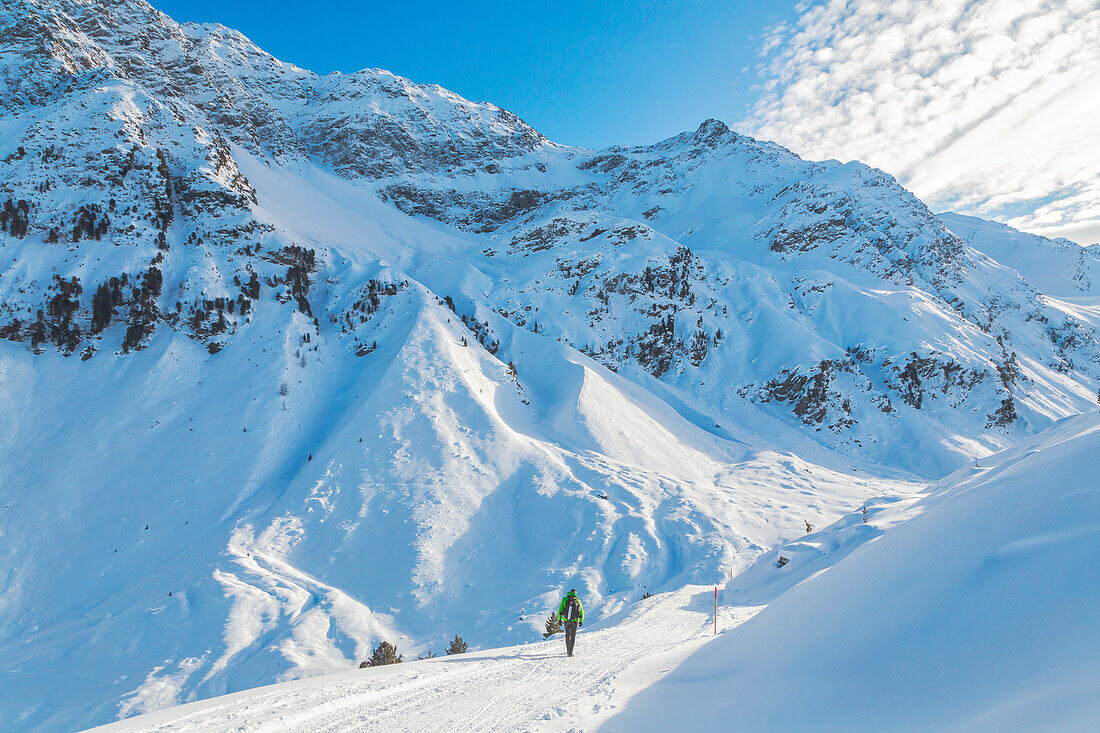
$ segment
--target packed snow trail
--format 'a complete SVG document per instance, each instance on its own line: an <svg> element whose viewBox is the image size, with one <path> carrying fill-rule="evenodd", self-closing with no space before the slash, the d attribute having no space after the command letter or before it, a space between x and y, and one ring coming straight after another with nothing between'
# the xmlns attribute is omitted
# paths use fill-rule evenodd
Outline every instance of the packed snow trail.
<svg viewBox="0 0 1100 733"><path fill-rule="evenodd" d="M172 731L236 731L254 733L282 731L477 731L570 730L591 728L618 709L625 700L672 669L713 637L711 587L694 586L643 600L630 609L603 620L593 619L579 631L574 658L567 658L560 633L547 641L362 670L352 670L223 696L133 718L94 729L106 733L160 733ZM719 627L727 629L755 615L757 608L720 608Z"/></svg>

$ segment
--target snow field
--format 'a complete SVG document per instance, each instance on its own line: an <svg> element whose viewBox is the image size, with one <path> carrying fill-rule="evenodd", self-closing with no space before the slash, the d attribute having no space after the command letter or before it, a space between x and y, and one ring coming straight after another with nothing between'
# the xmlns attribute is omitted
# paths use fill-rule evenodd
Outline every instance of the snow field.
<svg viewBox="0 0 1100 733"><path fill-rule="evenodd" d="M590 729L619 709L635 693L676 666L685 656L713 639L711 623L711 589L695 585L646 599L610 618L587 624L579 631L574 658L566 657L560 633L547 641L371 669L344 672L247 691L142 716L94 729L100 733L168 733L172 731L234 731L241 733L372 731L561 731ZM723 630L755 614L756 608L721 608L720 624Z"/></svg>
<svg viewBox="0 0 1100 733"><path fill-rule="evenodd" d="M1100 593L1100 488L1100 418L1094 413L1064 420L1048 431L942 480L917 503L898 502L908 520L846 552L828 569L805 553L778 550L793 557L787 569L808 558L810 566L798 575L806 580L777 596L760 614L689 657L679 668L630 701L623 714L608 721L605 731L631 731L644 727L706 730L923 731L1093 731L1100 716L1100 624L1096 623ZM842 547L863 525L845 518L817 544ZM765 557L729 585L741 587L740 599L771 558Z"/></svg>
<svg viewBox="0 0 1100 733"><path fill-rule="evenodd" d="M480 648L531 640L562 589L576 586L597 619L629 606L647 589L660 592L724 577L776 542L800 534L803 518L822 525L883 493L912 493L919 484L877 476L842 459L821 466L784 452L748 446L701 430L643 389L555 341L516 329L494 357L472 338L462 347L462 328L449 310L417 291L395 295L370 326L378 350L361 360L327 339L314 340L304 369L293 356L299 342L258 315L252 341L212 356L186 338L163 335L116 370L107 359L80 363L80 379L70 379L70 361L0 344L0 360L16 405L3 437L3 481L19 495L2 516L3 570L11 580L2 651L14 674L0 678L4 720L34 728L67 729L357 663L382 638L413 654L443 645L456 632ZM71 676L64 691L52 682L59 658L82 658L99 673ZM523 358L517 384L501 360ZM94 491L78 491L81 476L96 476ZM55 550L69 545L85 548L78 555ZM49 575L58 583L28 582Z"/></svg>

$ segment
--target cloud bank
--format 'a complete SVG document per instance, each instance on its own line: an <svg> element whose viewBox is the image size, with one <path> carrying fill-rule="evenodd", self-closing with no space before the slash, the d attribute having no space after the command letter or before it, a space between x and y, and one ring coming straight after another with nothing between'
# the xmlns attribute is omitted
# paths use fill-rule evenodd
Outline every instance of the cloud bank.
<svg viewBox="0 0 1100 733"><path fill-rule="evenodd" d="M1083 243L1100 241L1100 3L1090 0L829 0L804 8L795 23L772 28L765 46L766 81L762 95L740 127L756 136L780 142L805 157L857 159L890 172L936 210L949 209L1003 221L1020 229L1050 236L1065 236Z"/></svg>

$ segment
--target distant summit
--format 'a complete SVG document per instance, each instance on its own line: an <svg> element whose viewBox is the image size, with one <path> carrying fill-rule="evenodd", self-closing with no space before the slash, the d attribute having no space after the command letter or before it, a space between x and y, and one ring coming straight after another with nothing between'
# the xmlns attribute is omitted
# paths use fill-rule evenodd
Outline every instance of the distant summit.
<svg viewBox="0 0 1100 733"><path fill-rule="evenodd" d="M712 118L704 121L695 132L694 138L700 144L707 144L728 134L730 131L726 124L718 120Z"/></svg>

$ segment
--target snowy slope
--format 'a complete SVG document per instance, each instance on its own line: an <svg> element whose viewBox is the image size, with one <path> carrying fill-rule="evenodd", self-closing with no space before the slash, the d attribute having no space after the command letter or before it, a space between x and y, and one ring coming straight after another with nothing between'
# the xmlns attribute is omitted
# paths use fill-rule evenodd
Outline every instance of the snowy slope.
<svg viewBox="0 0 1100 733"><path fill-rule="evenodd" d="M1066 420L1038 437L943 480L922 496L885 496L850 516L771 551L723 587L719 636L711 636L711 588L691 586L636 603L611 617L588 623L579 636L577 659L564 658L559 640L368 670L345 672L257 689L134 718L102 729L116 733L191 730L443 730L458 726L473 730L882 730L1091 730L1099 712L1100 682L1093 660L1100 644L1095 622L1097 533L1094 519L1098 495L1093 483L1100 438L1100 419L1093 415Z"/></svg>
<svg viewBox="0 0 1100 733"><path fill-rule="evenodd" d="M691 587L647 600L605 622L589 622L579 631L575 659L566 658L560 634L550 641L363 670L344 671L306 680L277 684L145 715L96 729L108 733L152 733L156 731L410 731L462 729L476 731L534 730L560 731L592 729L630 697L712 638L708 588ZM723 623L735 624L752 615L754 608L723 616Z"/></svg>
<svg viewBox="0 0 1100 733"><path fill-rule="evenodd" d="M9 492L3 513L5 606L3 654L9 672L0 681L8 723L57 729L342 666L354 667L377 639L391 639L415 654L460 633L477 646L532 639L562 586L581 587L595 617L613 612L643 593L719 577L810 522L826 522L889 487L906 492L912 485L814 465L792 455L714 438L629 383L552 340L519 332L532 372L518 383L471 336L464 347L458 322L445 307L411 297L394 307L392 327L375 333L377 347L365 361L344 349L308 351L305 369L284 344L264 342L211 355L188 339L164 334L118 369L106 359L78 363L86 378L74 381L65 358L5 347L3 362L6 419L2 482ZM81 659L87 670L59 689L54 674L69 659Z"/></svg>
<svg viewBox="0 0 1100 733"><path fill-rule="evenodd" d="M887 175L857 163L807 162L779 146L738 135L716 120L654 145L593 151L554 145L509 112L377 70L320 76L278 61L226 27L176 23L139 0L16 0L0 7L0 650L0 728L67 730L190 700L355 664L383 637L415 653L461 632L477 648L530 640L562 587L579 586L596 616L618 613L647 589L666 591L727 576L812 525L826 525L877 497L910 495L931 480L1092 405L1100 379L1100 300L1072 268L1045 272L1021 249L1057 250L1062 244L936 217Z"/></svg>
<svg viewBox="0 0 1100 733"><path fill-rule="evenodd" d="M1017 231L1005 225L968 216L948 212L939 214L938 218L954 233L975 249L1020 273L1045 295L1057 297L1077 297L1095 294L1100 287L1100 246L1083 247L1067 239L1050 239Z"/></svg>
<svg viewBox="0 0 1100 733"><path fill-rule="evenodd" d="M713 730L735 725L742 730L1092 730L1100 716L1100 671L1095 663L1100 647L1096 610L1100 597L1100 538L1096 518L1100 503L1095 477L1100 468L1100 419L1095 414L1065 420L1042 435L944 479L914 508L917 515L783 594L755 617L689 658L677 670L641 694L605 730L637 730L639 725ZM730 583L729 603L741 603L764 574L750 572ZM762 557L759 566L771 576L799 570L799 560L812 557L789 552L793 558L781 571ZM869 525L859 523L829 533L843 536ZM825 536L818 546L829 548L833 538Z"/></svg>

